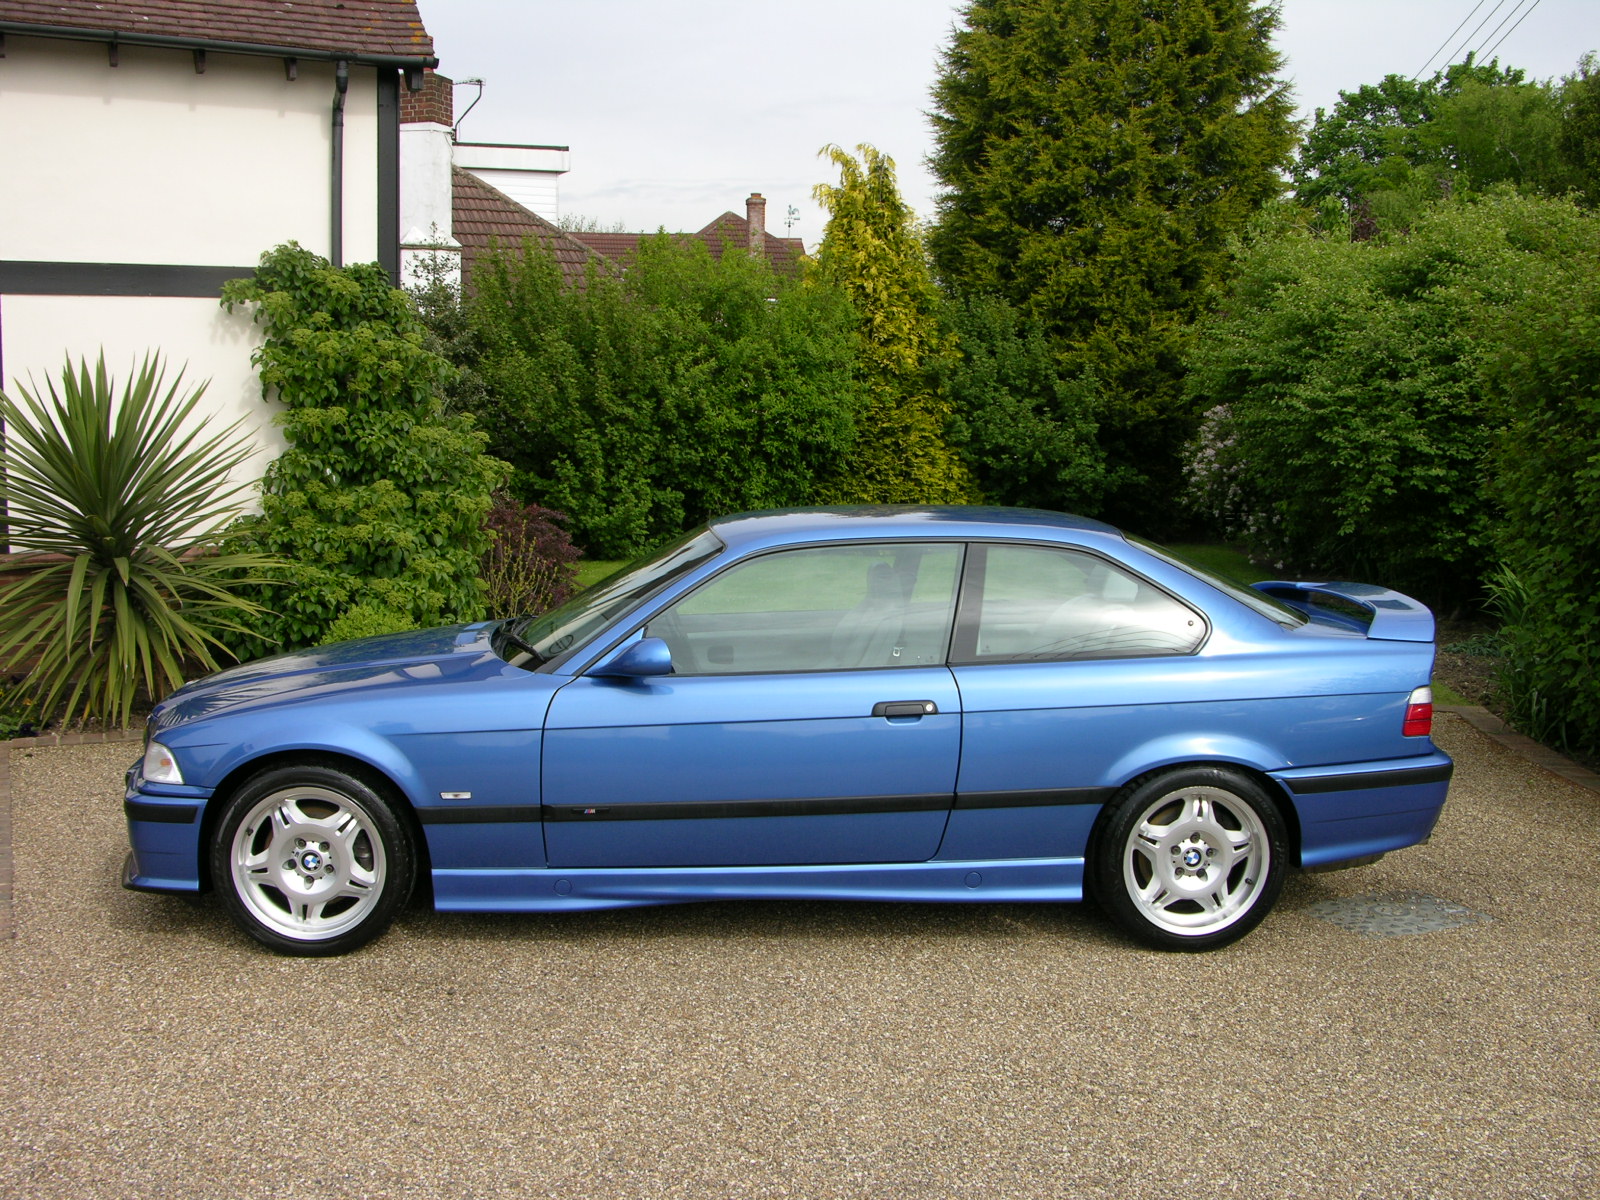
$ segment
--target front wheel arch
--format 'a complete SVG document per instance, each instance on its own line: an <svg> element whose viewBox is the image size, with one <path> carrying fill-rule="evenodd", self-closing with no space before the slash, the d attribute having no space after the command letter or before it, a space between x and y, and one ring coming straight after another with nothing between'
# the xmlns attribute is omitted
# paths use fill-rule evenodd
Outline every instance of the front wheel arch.
<svg viewBox="0 0 1600 1200"><path fill-rule="evenodd" d="M321 766L349 774L359 779L387 800L398 817L406 824L416 858L418 876L413 895L424 895L431 905L431 859L423 828L412 803L402 788L386 773L364 760L329 751L279 751L241 764L233 769L217 787L205 806L197 851L201 892L214 890L215 882L212 877L210 849L222 814L238 791L259 775L287 766Z"/></svg>

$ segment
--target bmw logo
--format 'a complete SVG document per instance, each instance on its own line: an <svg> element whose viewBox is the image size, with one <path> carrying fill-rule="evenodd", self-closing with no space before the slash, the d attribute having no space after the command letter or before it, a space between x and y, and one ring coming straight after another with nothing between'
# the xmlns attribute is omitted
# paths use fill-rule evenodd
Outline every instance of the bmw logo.
<svg viewBox="0 0 1600 1200"><path fill-rule="evenodd" d="M1187 849L1183 857L1183 861L1185 866L1190 869L1197 868L1203 860L1202 852L1197 848L1192 847Z"/></svg>
<svg viewBox="0 0 1600 1200"><path fill-rule="evenodd" d="M307 850L302 854L300 862L302 869L309 873L320 870L323 864L323 858L317 851Z"/></svg>

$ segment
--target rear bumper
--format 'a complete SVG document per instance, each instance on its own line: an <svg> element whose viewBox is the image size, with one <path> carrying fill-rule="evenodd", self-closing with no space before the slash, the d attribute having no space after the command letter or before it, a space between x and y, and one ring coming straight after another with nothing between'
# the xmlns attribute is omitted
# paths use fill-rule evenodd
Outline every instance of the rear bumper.
<svg viewBox="0 0 1600 1200"><path fill-rule="evenodd" d="M1410 759L1296 769L1271 773L1291 797L1301 828L1301 866L1316 867L1378 854L1423 842L1431 835L1447 796L1453 765L1447 755L1436 751Z"/></svg>

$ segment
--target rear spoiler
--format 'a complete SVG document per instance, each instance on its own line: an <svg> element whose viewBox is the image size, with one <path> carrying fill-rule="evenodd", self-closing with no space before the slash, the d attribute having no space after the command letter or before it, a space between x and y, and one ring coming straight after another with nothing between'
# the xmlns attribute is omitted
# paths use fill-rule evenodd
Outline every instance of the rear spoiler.
<svg viewBox="0 0 1600 1200"><path fill-rule="evenodd" d="M1255 589L1300 611L1320 622L1336 624L1363 633L1371 639L1412 642L1433 642L1435 635L1435 621L1432 613L1425 605L1403 594L1373 585L1344 582L1305 582L1267 581L1254 584Z"/></svg>

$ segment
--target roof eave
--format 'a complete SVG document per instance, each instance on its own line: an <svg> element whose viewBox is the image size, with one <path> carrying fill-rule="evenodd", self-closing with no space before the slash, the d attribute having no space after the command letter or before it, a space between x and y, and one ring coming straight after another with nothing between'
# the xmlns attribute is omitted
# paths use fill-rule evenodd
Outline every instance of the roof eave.
<svg viewBox="0 0 1600 1200"><path fill-rule="evenodd" d="M0 19L0 33L21 36L186 50L201 50L263 57L342 61L364 65L414 71L423 68L437 68L439 60L436 56L382 54L352 49L338 50L240 42L210 38L155 34L109 29L96 29L12 21Z"/></svg>

